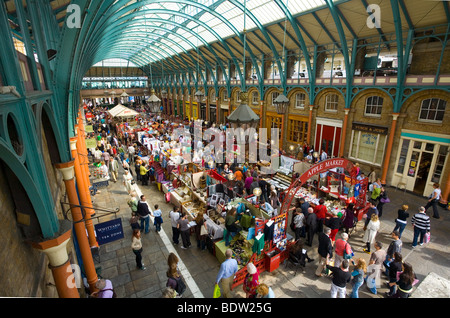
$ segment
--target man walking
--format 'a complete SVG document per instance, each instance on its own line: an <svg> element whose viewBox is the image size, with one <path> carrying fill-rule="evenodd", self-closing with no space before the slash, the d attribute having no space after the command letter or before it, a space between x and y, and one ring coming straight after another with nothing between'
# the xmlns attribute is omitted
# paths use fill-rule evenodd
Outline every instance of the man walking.
<svg viewBox="0 0 450 318"><path fill-rule="evenodd" d="M217 286L221 282L221 293L224 298L231 298L230 294L232 283L233 283L235 274L238 270L238 265L236 260L232 258L233 253L231 249L227 249L225 253L226 260L221 264L219 272L215 283Z"/></svg>
<svg viewBox="0 0 450 318"><path fill-rule="evenodd" d="M137 208L137 212L140 217L141 232L144 232L145 234L149 233L149 232L150 210L146 201L145 195L141 195ZM145 233L144 230L144 225L145 227Z"/></svg>
<svg viewBox="0 0 450 318"><path fill-rule="evenodd" d="M181 215L178 207L174 207L174 209L173 210L169 212L169 217L171 221L172 231L172 240L175 245L177 245L179 244L179 240L180 232L178 228L177 227L177 223Z"/></svg>
<svg viewBox="0 0 450 318"><path fill-rule="evenodd" d="M117 155L114 155L111 161L110 162L110 169L113 181L115 183L117 182L118 176L119 165Z"/></svg>
<svg viewBox="0 0 450 318"><path fill-rule="evenodd" d="M322 273L330 258L332 257L333 253L333 247L332 242L330 238L331 229L327 227L325 227L324 232L320 232L318 237L319 241L318 252L320 257L319 259L319 263L317 268L315 274L319 277L323 276Z"/></svg>
<svg viewBox="0 0 450 318"><path fill-rule="evenodd" d="M386 259L383 264L385 267L386 271L386 275L388 275L390 264L393 261L394 257L394 253L397 252L401 255L402 246L402 242L399 237L400 237L400 235L398 231L394 231L390 234L393 239L393 240L390 244L386 252Z"/></svg>
<svg viewBox="0 0 450 318"><path fill-rule="evenodd" d="M312 246L313 239L314 235L317 231L317 216L314 212L312 207L309 207L307 211L308 211L308 213L306 219L306 224L307 240L306 244L309 246Z"/></svg>
<svg viewBox="0 0 450 318"><path fill-rule="evenodd" d="M417 247L417 242L420 235L420 241L419 246L423 245L423 240L426 233L426 232L430 232L430 217L425 213L426 209L424 207L420 207L419 212L414 215L411 221L413 226L414 232L412 247L413 248Z"/></svg>
<svg viewBox="0 0 450 318"><path fill-rule="evenodd" d="M350 281L352 276L348 269L349 269L349 261L346 259L341 262L340 267L336 267L328 265L326 266L333 274L331 286L331 298L337 298L337 296L340 298L345 298L346 294L346 286Z"/></svg>

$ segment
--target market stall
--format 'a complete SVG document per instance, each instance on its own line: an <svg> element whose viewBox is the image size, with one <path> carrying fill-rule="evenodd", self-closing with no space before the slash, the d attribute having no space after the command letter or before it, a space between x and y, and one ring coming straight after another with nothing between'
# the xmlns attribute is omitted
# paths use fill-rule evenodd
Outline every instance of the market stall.
<svg viewBox="0 0 450 318"><path fill-rule="evenodd" d="M303 198L312 205L317 205L320 198L326 199L326 205L330 214L333 210L338 213L344 210L349 201L355 204L356 214L359 221L368 208L368 204L366 194L368 182L367 178L359 179L356 174L356 167L349 160L341 158L335 158L322 161L312 166L293 181L289 188L284 193L284 198L280 213L287 213L291 208L292 201L296 198Z"/></svg>

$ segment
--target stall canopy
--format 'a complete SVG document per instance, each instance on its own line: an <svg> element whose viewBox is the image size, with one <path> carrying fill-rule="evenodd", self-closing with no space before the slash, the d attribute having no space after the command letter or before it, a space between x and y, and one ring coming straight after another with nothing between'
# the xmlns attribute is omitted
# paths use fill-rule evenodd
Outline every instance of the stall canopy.
<svg viewBox="0 0 450 318"><path fill-rule="evenodd" d="M135 111L121 104L118 104L118 105L111 109L109 112L113 117L126 117L135 116L139 114Z"/></svg>

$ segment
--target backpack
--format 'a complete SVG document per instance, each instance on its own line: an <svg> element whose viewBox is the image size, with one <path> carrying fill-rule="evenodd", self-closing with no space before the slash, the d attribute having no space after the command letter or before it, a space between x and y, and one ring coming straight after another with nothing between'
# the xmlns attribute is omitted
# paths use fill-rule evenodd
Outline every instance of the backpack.
<svg viewBox="0 0 450 318"><path fill-rule="evenodd" d="M184 282L180 276L178 279L177 279L170 277L169 276L166 286L170 286L168 284L169 280L175 281L176 283L176 287L175 291L176 291L178 295L182 295L186 289L186 286Z"/></svg>
<svg viewBox="0 0 450 318"><path fill-rule="evenodd" d="M112 294L112 298L117 298L117 295L114 289L113 288L111 289L104 289L99 291L101 292L108 291L112 291L113 295Z"/></svg>

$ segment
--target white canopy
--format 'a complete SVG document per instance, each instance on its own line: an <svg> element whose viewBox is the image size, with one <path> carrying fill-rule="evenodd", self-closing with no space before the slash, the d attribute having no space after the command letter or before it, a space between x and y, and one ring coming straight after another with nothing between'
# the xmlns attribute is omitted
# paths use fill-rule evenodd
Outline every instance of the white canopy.
<svg viewBox="0 0 450 318"><path fill-rule="evenodd" d="M121 104L118 104L118 105L111 109L109 112L113 117L126 117L135 116L139 114L135 111L129 108L128 108Z"/></svg>

